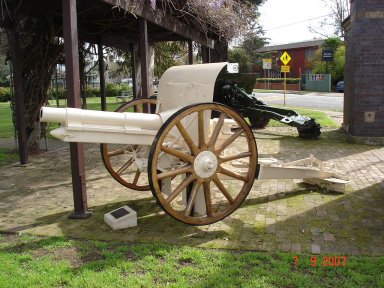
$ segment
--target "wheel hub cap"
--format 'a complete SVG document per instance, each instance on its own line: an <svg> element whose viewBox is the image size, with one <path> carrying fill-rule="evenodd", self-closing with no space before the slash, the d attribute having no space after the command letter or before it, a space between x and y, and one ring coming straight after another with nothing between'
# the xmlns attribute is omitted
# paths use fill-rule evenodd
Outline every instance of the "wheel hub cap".
<svg viewBox="0 0 384 288"><path fill-rule="evenodd" d="M200 153L199 153L195 159L194 164L194 170L197 175L202 178L207 178L212 176L216 171L218 165L218 161L216 155L213 153L209 151L204 151Z"/></svg>

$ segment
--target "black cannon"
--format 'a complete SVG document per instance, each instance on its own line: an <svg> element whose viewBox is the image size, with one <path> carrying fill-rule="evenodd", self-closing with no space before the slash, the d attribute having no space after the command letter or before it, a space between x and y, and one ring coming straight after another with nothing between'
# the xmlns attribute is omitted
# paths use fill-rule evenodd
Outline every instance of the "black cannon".
<svg viewBox="0 0 384 288"><path fill-rule="evenodd" d="M217 80L215 84L214 96L213 101L227 105L238 111L243 117L248 119L252 128L257 129L261 129L266 127L271 119L281 122L290 126L296 127L300 138L317 138L322 133L320 132L321 126L314 119L301 115L293 110L279 108L268 106L266 102L260 100L253 96L246 93L243 89L239 87L233 82L226 80Z"/></svg>

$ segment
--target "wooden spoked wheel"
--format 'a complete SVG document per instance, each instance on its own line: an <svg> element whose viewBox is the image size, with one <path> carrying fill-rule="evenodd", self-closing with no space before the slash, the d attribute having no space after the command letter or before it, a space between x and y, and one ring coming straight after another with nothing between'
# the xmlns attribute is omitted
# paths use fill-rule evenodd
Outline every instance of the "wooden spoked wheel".
<svg viewBox="0 0 384 288"><path fill-rule="evenodd" d="M254 136L249 126L240 114L228 107L218 103L202 103L185 107L174 114L164 123L154 140L150 151L148 167L148 178L151 189L158 202L169 215L182 222L194 225L204 225L214 223L226 217L239 207L250 191L256 175L257 159L257 148ZM211 120L211 114L219 115L218 119ZM227 129L228 123L232 123L232 129Z"/></svg>
<svg viewBox="0 0 384 288"><path fill-rule="evenodd" d="M144 172L137 168L134 162L134 156L144 156L149 154L149 146L141 145L132 145L110 144L100 144L102 159L106 168L113 178L125 187L136 190L143 191L151 190L148 184L148 179L146 171ZM153 98L140 98L126 103L117 108L114 112L134 112L153 111L153 105L156 105L157 100Z"/></svg>

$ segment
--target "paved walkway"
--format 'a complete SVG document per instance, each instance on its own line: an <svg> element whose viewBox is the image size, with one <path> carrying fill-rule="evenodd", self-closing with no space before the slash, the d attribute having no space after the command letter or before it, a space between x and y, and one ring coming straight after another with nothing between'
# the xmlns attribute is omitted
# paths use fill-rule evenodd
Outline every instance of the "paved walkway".
<svg viewBox="0 0 384 288"><path fill-rule="evenodd" d="M86 220L71 220L67 218L73 207L68 145L31 157L31 163L25 166L15 164L0 168L0 231L26 232L41 235L59 235L92 239L144 242L170 243L206 247L271 251L283 251L330 254L335 255L345 254L384 255L384 190L383 186L384 170L384 147L348 144L345 137L339 130L324 130L319 140L304 140L297 137L296 129L287 127L282 128L269 128L255 132L260 157L271 156L286 162L307 157L311 153L321 160L335 164L338 169L351 177L345 193L331 193L317 187L305 185L299 180L257 180L246 200L240 208L224 220L208 226L193 227L178 222L167 215L157 206L151 192L133 191L123 187L109 176L103 166L97 145L86 145L86 165L88 204L94 214ZM138 227L113 232L103 221L103 214L125 204L136 210L138 214Z"/></svg>

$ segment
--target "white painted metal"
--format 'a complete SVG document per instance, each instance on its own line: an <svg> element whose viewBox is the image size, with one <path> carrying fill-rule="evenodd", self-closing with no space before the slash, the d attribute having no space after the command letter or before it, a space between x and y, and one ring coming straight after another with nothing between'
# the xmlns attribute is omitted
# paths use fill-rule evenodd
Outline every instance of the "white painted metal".
<svg viewBox="0 0 384 288"><path fill-rule="evenodd" d="M85 110L73 108L61 108L43 107L40 112L41 122L60 122L62 126L50 132L52 136L66 142L106 143L123 144L130 144L151 145L158 130L166 119L157 114L131 113L120 113L100 111Z"/></svg>
<svg viewBox="0 0 384 288"><path fill-rule="evenodd" d="M170 116L174 114L176 110L172 110L157 114L135 113L130 112L122 113L100 111L86 110L74 108L62 108L42 107L40 114L40 120L43 122L57 122L63 124L61 127L51 131L51 135L56 138L66 142L104 143L125 144L130 144L151 145L156 134L162 125Z"/></svg>
<svg viewBox="0 0 384 288"><path fill-rule="evenodd" d="M190 65L174 66L165 71L159 81L158 99L160 100L160 112L197 103L201 103L212 102L213 100L214 85L218 75L223 68L227 65L227 62L223 62L219 63L214 63Z"/></svg>
<svg viewBox="0 0 384 288"><path fill-rule="evenodd" d="M214 86L217 77L221 70L226 66L227 62L217 63L176 66L170 68L164 73L159 82L157 114L135 113L122 113L99 111L85 110L73 108L62 108L42 107L40 117L42 122L54 122L63 123L62 127L56 129L51 132L52 136L66 142L106 143L151 145L157 132L165 121L179 109L187 105L197 103L212 102ZM196 116L191 116L183 120L183 125L188 126L188 130L192 139L197 140L197 125ZM177 129L172 130L176 138L179 134ZM205 131L208 131L209 121L205 121L207 126ZM209 113L205 113L205 118L209 119Z"/></svg>
<svg viewBox="0 0 384 288"><path fill-rule="evenodd" d="M349 183L348 177L337 171L334 167L323 162L317 159L312 155L308 158L302 159L295 161L285 163L273 158L259 159L260 170L257 179L302 179L307 183L319 186L326 189L341 192L345 192L345 184Z"/></svg>
<svg viewBox="0 0 384 288"><path fill-rule="evenodd" d="M86 110L74 108L61 108L43 107L41 110L40 119L44 122L53 122L64 123L73 130L80 129L80 130L86 125L97 127L100 126L123 128L137 128L149 130L158 130L163 123L162 119L156 114L134 113L130 112L122 113L100 111Z"/></svg>
<svg viewBox="0 0 384 288"><path fill-rule="evenodd" d="M210 177L215 173L218 166L218 161L216 155L210 151L203 151L196 156L194 163L194 170L197 175L202 178L206 178Z"/></svg>

